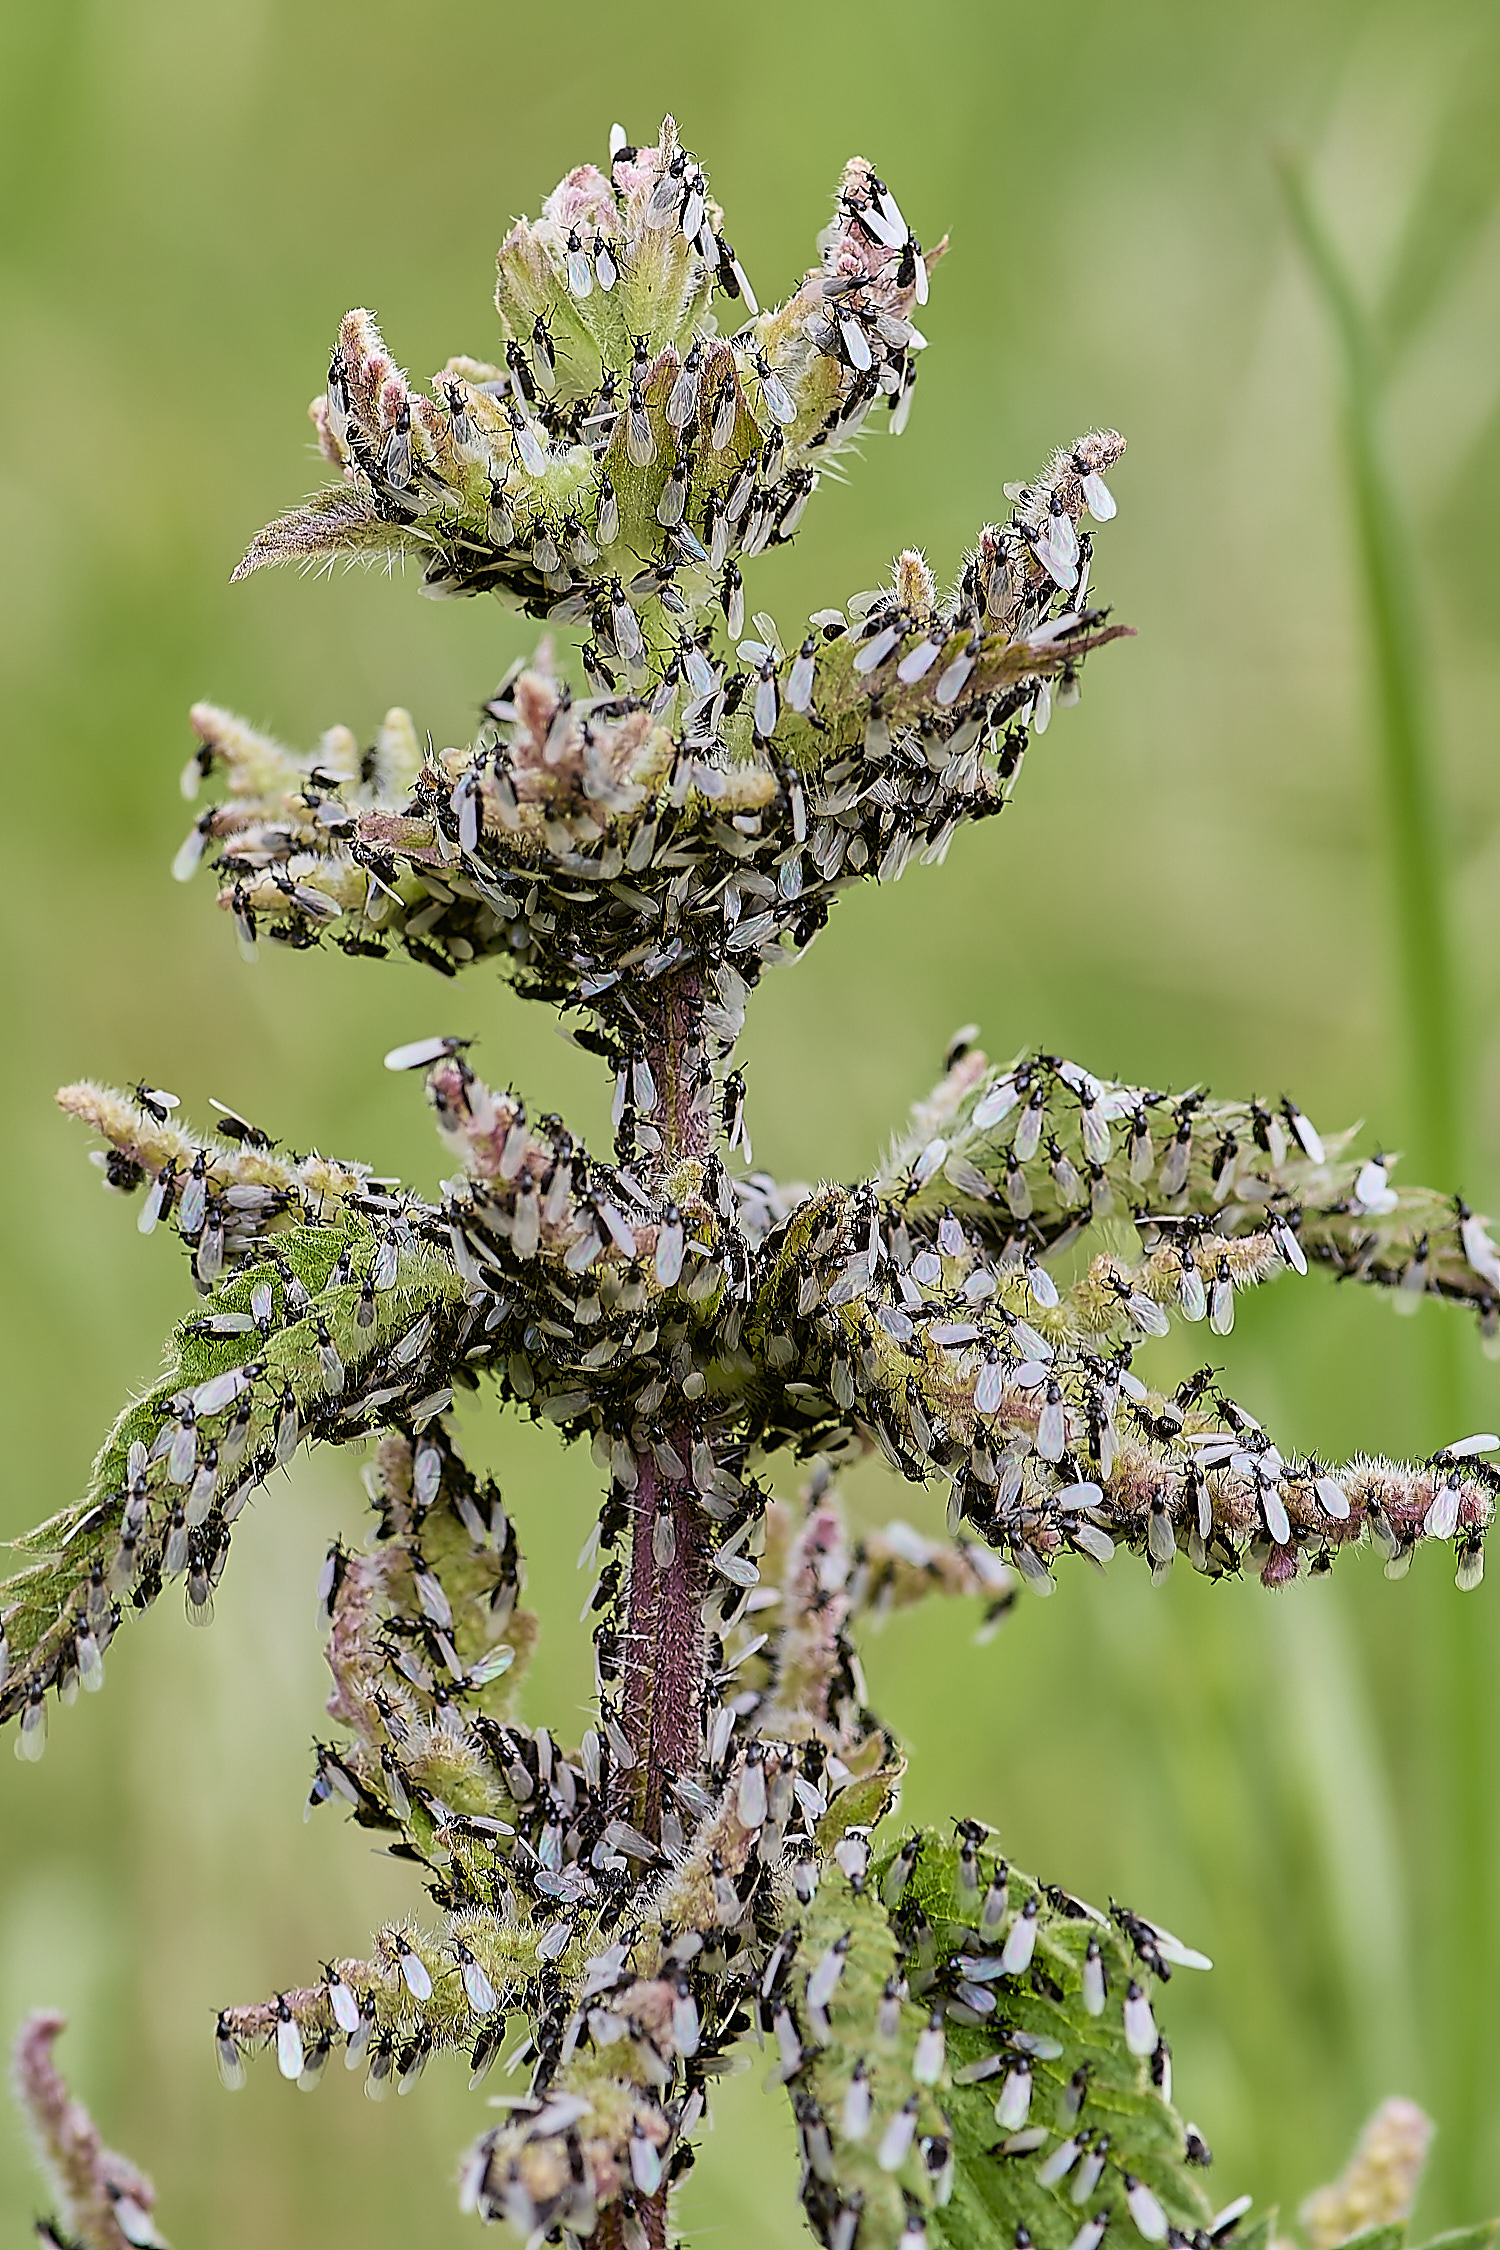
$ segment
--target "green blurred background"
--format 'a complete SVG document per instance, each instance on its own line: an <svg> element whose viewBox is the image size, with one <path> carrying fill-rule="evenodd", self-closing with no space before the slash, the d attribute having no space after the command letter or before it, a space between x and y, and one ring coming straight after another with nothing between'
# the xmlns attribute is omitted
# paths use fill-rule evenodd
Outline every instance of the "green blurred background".
<svg viewBox="0 0 1500 2250"><path fill-rule="evenodd" d="M380 575L226 583L251 530L318 480L304 414L345 306L370 304L415 373L492 346L491 259L503 229L621 119L643 140L669 104L702 154L763 300L801 269L846 154L870 154L927 240L951 228L911 429L819 495L796 550L758 564L753 596L785 622L873 581L907 541L948 571L1007 480L1097 420L1130 434L1095 581L1141 634L1090 667L1085 698L1033 751L1016 810L892 892L852 897L805 964L767 984L747 1035L757 1158L794 1177L863 1170L966 1020L1002 1055L1033 1039L1137 1080L1296 1095L1326 1125L1364 1115L1389 1146L1410 1146L1368 660L1337 434L1338 366L1289 239L1273 155L1298 148L1361 291L1382 309L1387 445L1410 522L1424 701L1439 761L1461 985L1467 1190L1500 1198L1500 778L1494 771L1500 578L1500 33L1492 4L1154 0L1042 10L1005 0L695 9L265 0L7 0L0 12L0 659L5 723L2 1536L70 1500L123 1393L148 1379L188 1284L165 1238L143 1243L49 1100L75 1074L155 1081L431 1186L440 1168L417 1085L382 1073L384 1046L438 1027L476 1032L484 1071L602 1133L599 1071L493 982L442 991L416 967L274 956L247 971L206 894L170 883L189 700L207 694L304 743L337 719L367 734L393 700L451 741L526 632L488 605L433 608ZM1423 2213L1436 2226L1500 2206L1496 1784L1500 1588L1460 1598L1439 1556L1393 1586L1367 1555L1290 1594L1076 1565L983 1649L951 1611L899 1619L867 1649L872 1693L914 1746L907 1811L987 1815L1022 1865L1158 1915L1216 1957L1212 1978L1177 1977L1164 2004L1182 2104L1215 2144L1222 2201L1244 2186L1287 2207L1340 2164L1359 2119L1388 2090L1418 2096L1442 2122ZM0 1761L0 2025L42 2000L71 2011L66 2054L110 2134L154 2171L178 2246L459 2244L453 2164L488 2113L437 2065L413 2100L377 2112L338 2068L308 2102L263 2067L231 2102L211 2068L212 2009L287 1984L415 1899L412 1878L333 1814L298 1819L323 1692L313 1588L323 1543L359 1524L355 1466L312 1462L243 1524L213 1633L189 1633L171 1601L110 1653L110 1692L63 1717L41 1769ZM1222 1355L1241 1394L1291 1445L1421 1451L1500 1409L1500 1374L1434 1309L1401 1326L1381 1304L1310 1278L1247 1306ZM530 1706L567 1732L590 1684L573 1564L594 1501L588 1461L472 1413L464 1441L500 1468L548 1623ZM728 2089L683 2210L695 2240L770 2245L799 2236L788 2128L759 2062ZM38 2204L18 2128L0 2120L0 2215L11 2243ZM936 1526L937 1503L866 1474L858 1508Z"/></svg>

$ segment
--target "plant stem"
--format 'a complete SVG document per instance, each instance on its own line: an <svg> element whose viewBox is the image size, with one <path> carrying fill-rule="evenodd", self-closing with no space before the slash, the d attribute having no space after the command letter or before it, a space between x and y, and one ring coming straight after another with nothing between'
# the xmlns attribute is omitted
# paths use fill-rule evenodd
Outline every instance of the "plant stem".
<svg viewBox="0 0 1500 2250"><path fill-rule="evenodd" d="M630 1548L624 1607L624 1697L621 1722L637 1762L621 1779L629 1796L631 1821L653 1842L658 1842L666 1793L673 1778L693 1774L701 1763L705 1640L702 1610L707 1573L705 1521L689 1485L669 1483L649 1448L637 1456L638 1480L631 1507ZM668 1514L676 1537L672 1562L661 1568L655 1560L656 1528L660 1515ZM672 1433L673 1444L685 1455L691 1446L691 1430L684 1425Z"/></svg>
<svg viewBox="0 0 1500 2250"><path fill-rule="evenodd" d="M652 2199L634 2203L634 2213L648 2250L665 2250L667 2238L667 2190L664 2186ZM591 2240L594 2250L631 2250L631 2238L625 2208L618 2202L605 2206L599 2215L597 2228Z"/></svg>
<svg viewBox="0 0 1500 2250"><path fill-rule="evenodd" d="M1423 703L1410 542L1381 443L1378 357L1369 320L1311 197L1301 168L1287 160L1280 168L1292 224L1338 343L1342 365L1344 436L1375 686L1375 715L1380 742L1410 1080L1410 1114L1420 1138L1420 1159L1440 1181L1456 1180L1459 1158L1454 972L1445 903L1437 774Z"/></svg>
<svg viewBox="0 0 1500 2250"><path fill-rule="evenodd" d="M709 1150L711 1134L710 1114L696 1106L700 1060L703 1050L703 1004L700 980L691 970L665 981L649 1012L643 1005L636 1013L644 1032L644 1050L656 1083L658 1101L646 1120L661 1136L662 1148L651 1169L661 1176L685 1159L703 1160Z"/></svg>
<svg viewBox="0 0 1500 2250"><path fill-rule="evenodd" d="M694 1773L702 1763L706 1637L702 1614L708 1571L708 1526L688 1478L669 1478L652 1449L650 1438L665 1434L684 1465L691 1459L694 1429L684 1418L667 1431L638 1430L634 1439L637 1479L631 1502L622 1619L624 1683L621 1723L636 1763L620 1777L620 1793L634 1825L654 1843L660 1840L662 1814L671 1780ZM643 1048L656 1088L656 1102L645 1122L660 1136L661 1147L648 1168L656 1187L685 1160L703 1160L711 1142L709 1116L695 1101L703 1047L701 992L696 976L688 972L659 987L650 1016L636 1010L645 1035ZM669 1560L657 1562L658 1525L670 1525Z"/></svg>

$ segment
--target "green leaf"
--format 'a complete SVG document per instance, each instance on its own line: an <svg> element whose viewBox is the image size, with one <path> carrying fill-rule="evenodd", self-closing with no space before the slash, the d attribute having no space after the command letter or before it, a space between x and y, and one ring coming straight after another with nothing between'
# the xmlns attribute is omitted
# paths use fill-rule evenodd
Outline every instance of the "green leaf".
<svg viewBox="0 0 1500 2250"><path fill-rule="evenodd" d="M1009 1870L988 1839L963 1860L959 1846L928 1834L893 1919L904 1939L913 2000L928 2007L940 1996L948 2012L948 2087L941 2093L953 2133L954 2181L951 2200L932 2215L933 2235L956 2250L986 2243L1010 2250L1022 2225L1040 2250L1066 2250L1089 2218L1108 2213L1116 2242L1145 2240L1128 2200L1132 2180L1150 2192L1166 2221L1191 2234L1211 2216L1207 2197L1186 2163L1183 2122L1153 2078L1153 2058L1131 2053L1122 2012L1129 1989L1151 1984L1149 1973L1117 1930L1058 1891L1048 1896L1031 1877ZM989 1969L1035 1900L1036 1950L1022 1974L992 1977ZM1030 2105L1019 2127L997 2123L996 2106L1014 2065L1030 2062ZM1091 2016L1083 2000L1083 1968L1091 1941L1097 1943L1106 1981L1104 2013ZM1082 2135L1089 2136L1075 2163L1054 2185L1037 2177L1057 2151ZM1008 1902L992 1929L983 1928L986 1896L1003 1878ZM980 2018L959 1993L961 1979L969 1998L993 1995L994 2013ZM1075 2201L1092 2156L1105 2158L1092 2189ZM957 2083L967 2069L999 2065L976 2084ZM978 1982L965 1979L959 1961L986 1963Z"/></svg>
<svg viewBox="0 0 1500 2250"><path fill-rule="evenodd" d="M852 1827L874 1827L890 1811L907 1761L902 1757L892 1766L883 1767L874 1774L852 1781L836 1795L816 1826L819 1850L829 1853Z"/></svg>
<svg viewBox="0 0 1500 2250"><path fill-rule="evenodd" d="M946 2126L938 2094L915 2086L911 2063L927 2019L926 2011L894 1997L882 2021L882 2000L899 1982L901 1949L877 1897L829 1863L814 1898L794 1927L797 1948L792 1972L769 1999L781 2049L781 2013L788 2011L803 2056L799 2068L781 2067L808 2154L802 2193L811 2226L827 2242L842 2211L855 2203L860 2210L860 2250L893 2250L903 2231L908 2200L919 2205L930 2201L934 2191L922 2144L935 2141L945 2151ZM826 2009L826 2037L809 2002L809 1983L832 1948L843 1948L843 1969ZM900 2162L886 2168L886 2133L910 2102L916 2104L909 2149ZM861 2133L846 2132L846 2099L856 2076L868 2089L868 2123Z"/></svg>
<svg viewBox="0 0 1500 2250"><path fill-rule="evenodd" d="M1491 2250L1500 2231L1500 2219L1493 2219L1465 2228L1455 2229L1438 2234L1421 2246L1419 2250ZM1360 2236L1360 2242L1368 2239Z"/></svg>
<svg viewBox="0 0 1500 2250"><path fill-rule="evenodd" d="M373 501L342 484L321 489L298 508L272 521L257 533L231 577L237 581L264 567L290 561L306 564L342 555L351 557L401 553L416 543L408 527L384 519Z"/></svg>
<svg viewBox="0 0 1500 2250"><path fill-rule="evenodd" d="M83 1501L74 1503L55 1514L33 1530L19 1535L5 1545L18 1554L50 1557L61 1553L69 1539L90 1512L90 1502Z"/></svg>
<svg viewBox="0 0 1500 2250"><path fill-rule="evenodd" d="M267 1259L242 1265L173 1333L162 1378L122 1412L95 1460L87 1497L15 1544L40 1560L0 1584L0 1617L8 1646L9 1668L0 1690L0 1723L21 1711L35 1680L43 1689L61 1683L76 1660L80 1633L104 1649L126 1614L148 1605L162 1589L173 1506L184 1497L159 1453L144 1473L146 1505L132 1567L117 1573L133 1442L152 1452L175 1422L174 1398L242 1367L252 1369L239 1390L200 1410L197 1429L204 1445L227 1440L233 1418L245 1415L238 1461L218 1485L202 1536L219 1572L235 1517L278 1460L277 1421L285 1400L296 1405L296 1442L345 1442L365 1432L367 1416L343 1420L345 1392L328 1393L317 1338L326 1333L353 1377L349 1390L410 1325L428 1313L439 1320L458 1297L459 1285L450 1263L424 1246L403 1256L392 1285L377 1294L374 1319L361 1327L357 1311L363 1266L346 1282L334 1272L346 1248L373 1255L376 1232L366 1219L336 1207L330 1224L288 1227L271 1236ZM281 1287L279 1324L217 1336L206 1331L216 1314L248 1314L257 1282ZM295 1313L287 1306L283 1268L301 1284L307 1304ZM423 1360L422 1377L441 1373L441 1350ZM100 1675L90 1662L84 1684L97 1686Z"/></svg>
<svg viewBox="0 0 1500 2250"><path fill-rule="evenodd" d="M1338 2250L1404 2250L1408 2225L1403 2221L1373 2226L1345 2239Z"/></svg>
<svg viewBox="0 0 1500 2250"><path fill-rule="evenodd" d="M791 1930L796 1952L768 1989L768 2006L806 2157L803 2196L813 2230L825 2243L857 2203L861 2250L894 2250L915 2208L942 2250L1011 2250L1023 2226L1038 2250L1067 2250L1091 2219L1108 2216L1115 2242L1151 2245L1174 2227L1189 2235L1207 2226L1211 2205L1187 2161L1184 2126L1156 2078L1167 2057L1132 2053L1123 2014L1127 1995L1148 1985L1151 1975L1120 1931L1092 1910L1007 1868L990 1838L970 1827L966 1844L925 1831L876 1860L863 1880L852 1838ZM1082 1969L1093 1941L1106 1978L1103 2013L1088 2012ZM1031 1957L1002 1969L1008 1938L1035 1927ZM893 2147L885 2136L904 2112L911 2119L910 2148ZM1039 2178L1057 2152L1076 2143L1076 2154L1057 2179ZM1259 2226L1244 2238L1243 2250L1266 2250Z"/></svg>

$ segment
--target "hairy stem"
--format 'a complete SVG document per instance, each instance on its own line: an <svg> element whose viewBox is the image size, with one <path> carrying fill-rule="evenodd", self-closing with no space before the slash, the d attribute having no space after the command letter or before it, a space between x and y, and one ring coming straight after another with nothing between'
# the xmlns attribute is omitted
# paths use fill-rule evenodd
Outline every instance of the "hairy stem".
<svg viewBox="0 0 1500 2250"><path fill-rule="evenodd" d="M649 2201L636 2202L633 2213L635 2227L620 2204L609 2205L601 2212L593 2240L599 2250L639 2250L642 2236L649 2250L665 2250L667 2239L667 2189L663 2189Z"/></svg>
<svg viewBox="0 0 1500 2250"><path fill-rule="evenodd" d="M671 1483L649 1448L638 1457L638 1482L632 1498L625 1617L623 1728L636 1762L621 1781L628 1791L631 1821L653 1842L658 1841L666 1793L674 1777L693 1773L701 1763L705 1632L701 1615L707 1576L705 1520L688 1483ZM663 1519L671 1525L673 1553L665 1566L657 1561L658 1525ZM691 1430L684 1426L673 1432L672 1443L685 1459L691 1447Z"/></svg>
<svg viewBox="0 0 1500 2250"><path fill-rule="evenodd" d="M105 2147L88 2111L74 2099L54 2060L53 2047L67 2020L55 2011L38 2011L27 2019L16 2043L13 2060L15 2094L35 2136L38 2155L53 2180L69 2225L76 2231L78 2250L131 2250L131 2245L160 2241L150 2217L156 2196L150 2181L122 2156Z"/></svg>
<svg viewBox="0 0 1500 2250"><path fill-rule="evenodd" d="M701 1160L708 1154L711 1137L711 1112L697 1103L700 1070L706 1067L704 1060L702 991L697 973L689 971L665 981L633 1010L642 1038L642 1051L651 1069L656 1089L656 1103L643 1119L661 1138L662 1146L653 1168L664 1173L685 1159Z"/></svg>
<svg viewBox="0 0 1500 2250"><path fill-rule="evenodd" d="M670 1476L648 1442L637 1452L637 1482L631 1503L628 1568L624 1596L624 1694L622 1724L636 1763L623 1778L634 1824L653 1842L659 1841L665 1793L673 1777L693 1772L701 1762L705 1633L701 1614L707 1575L707 1525L688 1481ZM706 1157L710 1139L709 1114L696 1100L704 1053L701 997L696 976L686 975L666 982L649 1013L637 1012L657 1097L648 1119L663 1143L650 1168L658 1178L686 1158ZM669 1445L685 1465L691 1457L693 1431L685 1423L672 1430Z"/></svg>

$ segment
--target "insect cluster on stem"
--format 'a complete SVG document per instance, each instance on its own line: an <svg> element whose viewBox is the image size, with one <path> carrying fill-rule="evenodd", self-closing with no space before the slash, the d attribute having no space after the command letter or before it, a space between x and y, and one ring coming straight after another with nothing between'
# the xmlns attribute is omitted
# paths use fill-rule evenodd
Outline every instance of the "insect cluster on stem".
<svg viewBox="0 0 1500 2250"><path fill-rule="evenodd" d="M966 1039L874 1178L806 1189L754 1172L737 1042L754 985L809 946L844 888L942 858L959 826L1005 808L1027 747L1118 627L1090 596L1093 529L1113 516L1118 434L1089 432L1007 496L945 591L914 549L875 587L789 631L745 608L743 565L794 536L821 475L881 410L901 430L925 340L915 323L933 262L868 163L847 166L817 263L780 308L760 313L698 164L667 119L657 141L575 169L499 251L500 360L453 359L423 392L391 361L369 312L346 316L312 418L337 481L257 535L241 567L409 555L434 597L487 594L582 639L578 681L547 639L484 700L472 742L439 750L394 709L369 743L338 727L302 756L204 704L183 786L219 785L175 862L184 880L209 858L239 942L410 956L451 977L486 958L559 1013L613 1076L613 1146L602 1151L478 1075L457 1035L393 1048L389 1066L419 1072L454 1173L434 1200L317 1153L297 1154L231 1111L194 1133L163 1089L70 1085L59 1100L98 1134L106 1185L141 1198L140 1231L178 1234L200 1302L172 1335L164 1376L119 1417L83 1500L19 1543L33 1561L0 1589L0 1706L26 1759L42 1754L49 1698L98 1688L112 1634L172 1583L204 1624L243 1508L305 1445L365 1445L370 1538L330 1550L321 1589L333 1686L308 1806L337 1799L420 1871L434 1919L393 1919L370 1949L217 2019L219 2072L236 2087L254 2049L306 2085L338 2054L376 2099L458 2048L479 2082L516 2017L523 2087L465 2164L465 2205L533 2235L654 2246L733 2050L764 2041L797 2119L808 2220L830 2250L999 2241L1096 2250L1107 2230L1204 2249L1269 2238L1200 2187L1208 2146L1177 2114L1154 1990L1203 1958L1138 1913L1096 1908L1009 1865L985 1823L903 1834L891 1822L902 1758L867 1699L856 1646L862 1620L930 1594L979 1596L991 1625L1072 1554L1285 1582L1367 1539L1399 1576L1423 1540L1452 1546L1461 1586L1478 1580L1497 1479L1484 1433L1414 1464L1284 1453L1209 1367L1164 1392L1136 1354L1179 1320L1225 1336L1241 1290L1314 1263L1397 1292L1462 1300L1500 1332L1500 1256L1478 1216L1316 1129L1296 1105L1110 1083L1048 1052L993 1067ZM523 1716L520 1687L534 1641L515 1511L457 1452L454 1397L481 1388L593 1450L606 1491L580 1561L593 1570L597 1712L577 1742ZM148 2188L120 2184L52 2086L48 2018L20 2072L85 2250L155 2241ZM850 1534L831 1477L873 1448L914 1484L946 1483L949 1535ZM800 1500L772 1487L785 1459L804 1466Z"/></svg>

